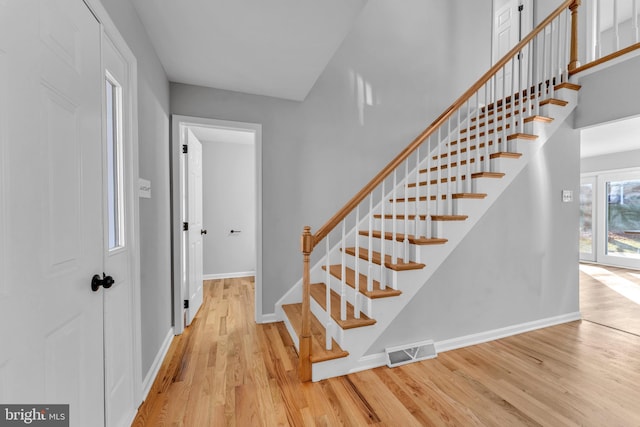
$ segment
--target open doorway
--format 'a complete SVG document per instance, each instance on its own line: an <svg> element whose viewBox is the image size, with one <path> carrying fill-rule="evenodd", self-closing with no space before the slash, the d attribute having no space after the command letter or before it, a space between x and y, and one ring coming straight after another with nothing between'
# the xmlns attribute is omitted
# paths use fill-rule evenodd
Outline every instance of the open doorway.
<svg viewBox="0 0 640 427"><path fill-rule="evenodd" d="M202 302L202 280L227 277L255 276L256 322L262 321L261 302L262 251L261 236L261 124L256 124L174 115L172 121L173 129L172 152L173 300L174 327L176 334L180 334L193 318Z"/></svg>

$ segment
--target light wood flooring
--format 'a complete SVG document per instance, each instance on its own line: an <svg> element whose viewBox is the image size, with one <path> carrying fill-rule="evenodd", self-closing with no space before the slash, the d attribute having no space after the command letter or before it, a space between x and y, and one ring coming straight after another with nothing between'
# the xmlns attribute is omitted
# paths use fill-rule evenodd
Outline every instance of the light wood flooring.
<svg viewBox="0 0 640 427"><path fill-rule="evenodd" d="M297 354L282 323L256 325L253 320L253 283L248 279L227 279L206 282L204 304L194 322L184 334L174 339L166 359L147 399L140 408L134 426L386 426L469 426L476 425L499 426L640 426L640 337L589 321L578 321L440 354L437 358L392 369L384 367L314 383L300 383L296 373ZM581 297L581 304L599 306L589 298L593 286L584 286Z"/></svg>

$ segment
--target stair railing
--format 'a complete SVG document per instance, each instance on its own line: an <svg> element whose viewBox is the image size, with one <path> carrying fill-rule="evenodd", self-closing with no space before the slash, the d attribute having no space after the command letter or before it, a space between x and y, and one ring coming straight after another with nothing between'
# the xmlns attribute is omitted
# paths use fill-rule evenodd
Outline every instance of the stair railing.
<svg viewBox="0 0 640 427"><path fill-rule="evenodd" d="M330 320L332 311L331 276L339 278L339 319L346 320L351 309L354 318L360 318L365 292L390 289L397 285L395 280L389 280L388 269L419 261L409 243L436 243L440 239L437 221L455 219L453 199L473 192L472 179L491 172L490 160L512 150L512 135L523 133L525 117L539 114L541 102L553 96L555 85L568 79L568 72L578 66L578 9L581 0L566 0L490 69L416 138L313 235L309 226L305 226L301 238L301 249L303 254L302 325L299 341L299 374L302 381L312 380L311 295L310 259L314 249L325 239L326 296L324 310ZM354 269L347 268L346 251L353 241ZM332 325L329 320L326 335L326 347L330 350ZM349 308L347 298L349 280L353 291L353 305ZM331 261L339 261L339 268L331 267ZM386 205L392 201L390 213ZM398 205L402 205L402 213L398 212ZM329 242L330 236L334 244L333 249Z"/></svg>

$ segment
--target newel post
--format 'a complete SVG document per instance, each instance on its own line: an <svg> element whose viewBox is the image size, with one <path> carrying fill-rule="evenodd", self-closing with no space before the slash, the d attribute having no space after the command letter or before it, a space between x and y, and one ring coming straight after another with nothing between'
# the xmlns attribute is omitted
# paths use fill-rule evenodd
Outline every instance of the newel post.
<svg viewBox="0 0 640 427"><path fill-rule="evenodd" d="M304 382L312 380L311 351L312 346L311 335L310 286L310 272L309 267L310 259L310 255L313 249L313 238L309 226L305 226L301 238L301 250L303 254L303 277L302 300L302 323L301 334L299 338L299 372L300 380Z"/></svg>
<svg viewBox="0 0 640 427"><path fill-rule="evenodd" d="M571 71L575 69L580 66L578 59L578 9L581 4L581 0L575 0L569 7L571 14L571 34L570 57L570 61L568 66L568 70Z"/></svg>

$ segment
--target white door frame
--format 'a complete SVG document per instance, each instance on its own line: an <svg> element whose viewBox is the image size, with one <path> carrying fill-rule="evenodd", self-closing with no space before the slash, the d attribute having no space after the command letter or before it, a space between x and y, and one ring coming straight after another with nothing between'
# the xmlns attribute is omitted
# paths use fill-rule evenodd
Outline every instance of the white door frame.
<svg viewBox="0 0 640 427"><path fill-rule="evenodd" d="M137 408L145 398L142 393L141 321L140 270L140 241L138 183L139 171L138 138L138 114L137 59L111 19L100 0L83 0L100 23L102 30L103 38L108 38L117 49L127 63L129 83L129 95L126 101L129 105L127 116L123 117L123 131L126 135L126 140L130 141L126 155L130 156L130 169L125 172L132 180L125 183L128 209L125 220L131 225L128 229L129 233L126 237L130 246L130 260L131 277L130 304L133 334L133 365L132 370L134 377L134 407ZM129 421L133 422L133 418Z"/></svg>
<svg viewBox="0 0 640 427"><path fill-rule="evenodd" d="M210 127L253 132L254 136L254 142L256 173L256 266L255 289L255 322L260 323L266 322L262 310L262 174L261 170L262 160L262 124L177 115L173 114L172 119L172 192L171 196L172 212L172 223L173 293L174 329L175 334L180 334L184 331L183 312L183 301L188 297L182 294L182 290L185 273L183 269L185 265L185 260L181 249L185 243L185 234L182 229L182 223L186 220L182 217L181 206L181 201L186 197L184 177L181 160L183 143L181 130L189 126Z"/></svg>

